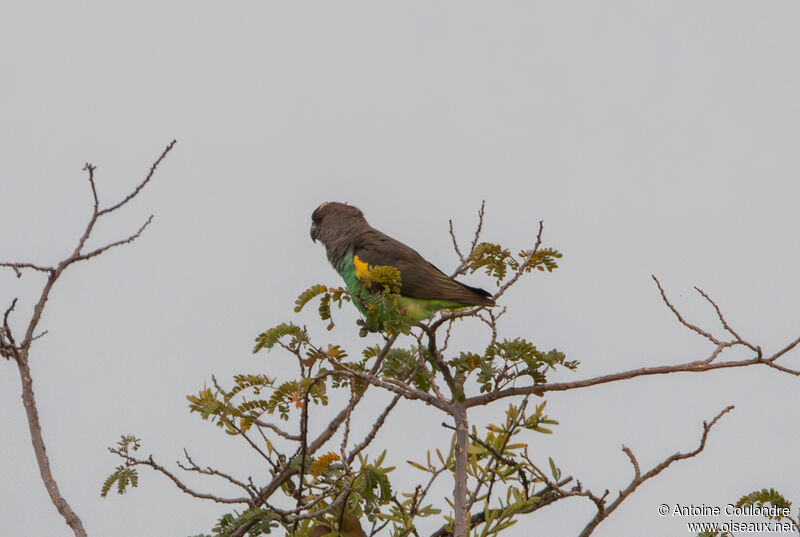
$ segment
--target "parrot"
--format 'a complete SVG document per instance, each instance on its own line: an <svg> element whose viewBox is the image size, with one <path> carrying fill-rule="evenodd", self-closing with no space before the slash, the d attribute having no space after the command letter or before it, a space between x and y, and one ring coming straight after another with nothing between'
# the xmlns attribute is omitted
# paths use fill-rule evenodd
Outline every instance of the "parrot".
<svg viewBox="0 0 800 537"><path fill-rule="evenodd" d="M448 276L422 257L418 252L395 239L375 229L368 224L361 210L345 203L324 202L312 212L311 238L313 242L320 241L325 247L328 260L343 279L350 294L360 298L353 301L362 314L367 314L364 302L370 296L369 283L364 280L372 266L394 266L400 273L400 290L399 311L410 323L417 323L429 317L438 310L459 308L471 306L495 306L492 295L483 289L466 285Z"/></svg>

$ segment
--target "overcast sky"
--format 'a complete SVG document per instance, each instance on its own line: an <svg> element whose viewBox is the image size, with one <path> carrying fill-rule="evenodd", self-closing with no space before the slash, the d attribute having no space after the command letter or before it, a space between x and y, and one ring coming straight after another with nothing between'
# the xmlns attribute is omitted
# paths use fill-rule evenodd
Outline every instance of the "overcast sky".
<svg viewBox="0 0 800 537"><path fill-rule="evenodd" d="M186 536L209 530L224 508L185 497L160 476L142 471L139 488L124 497L99 498L101 482L119 462L105 450L126 432L143 438L143 451L171 464L187 446L200 464L217 463L241 474L265 472L243 446L188 412L185 395L198 391L213 373L223 380L238 372L278 373L292 362L279 354L251 355L255 334L284 320L309 323L318 343L339 342L355 355L366 342L356 337L351 310L331 335L309 316L292 314L294 296L312 283L340 284L321 247L309 241L310 212L324 200L347 201L361 208L371 224L416 249L447 273L457 264L447 233L450 217L464 242L469 239L481 199L487 201L485 237L519 250L532 244L538 220L545 220L545 243L565 252L560 270L534 275L505 296L504 336L523 336L582 362L579 372L558 374L564 380L705 358L712 349L674 320L649 277L655 272L688 319L722 336L713 311L692 289L695 284L714 296L739 334L773 353L800 334L798 220L800 156L800 5L797 1L353 2L7 2L0 11L0 260L55 263L73 250L92 208L83 162L94 162L101 201L115 202L143 177L150 164L173 137L179 142L146 190L118 216L100 224L94 244L127 236L152 213L155 221L137 242L70 269L51 294L31 359L45 439L57 482L92 536ZM532 433L526 440L542 462L552 455L562 469L596 492L624 488L633 473L620 445L631 447L644 468L697 445L703 422L731 403L738 407L715 427L704 453L647 482L594 535L686 535L685 519L657 516L660 503L723 505L756 488L775 487L799 503L800 380L764 367L642 379L548 396L548 414L561 422L552 438ZM32 451L14 363L0 363L0 517L3 536L70 535L44 491ZM450 441L438 414L406 402L375 441L401 469L396 482L411 489L420 477L402 462ZM594 512L590 503L570 499L523 520L510 535L575 536ZM21 297L13 319L21 327L44 281L35 273L18 280L9 270L0 274L0 308ZM491 289L489 278L476 273L465 281ZM490 413L473 414L476 425L488 423ZM800 366L798 352L786 364Z"/></svg>

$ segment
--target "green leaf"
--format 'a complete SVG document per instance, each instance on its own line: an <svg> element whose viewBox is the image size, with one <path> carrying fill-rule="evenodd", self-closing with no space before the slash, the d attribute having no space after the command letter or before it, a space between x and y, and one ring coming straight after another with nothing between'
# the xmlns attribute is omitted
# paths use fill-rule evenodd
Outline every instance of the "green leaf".
<svg viewBox="0 0 800 537"><path fill-rule="evenodd" d="M130 466L122 465L116 468L114 473L113 473L105 480L101 489L101 497L105 498L114 484L117 483L117 493L121 495L125 493L129 485L134 488L138 486L138 474L136 469Z"/></svg>
<svg viewBox="0 0 800 537"><path fill-rule="evenodd" d="M305 329L297 326L291 323L283 323L262 333L256 337L256 345L253 351L255 353L264 348L269 350L276 345L281 338L291 335L292 339L290 343L292 347L308 342L308 338Z"/></svg>
<svg viewBox="0 0 800 537"><path fill-rule="evenodd" d="M323 293L328 292L328 288L323 285L319 284L311 287L303 291L298 297L295 302L295 306L294 311L299 313L307 303L315 297Z"/></svg>
<svg viewBox="0 0 800 537"><path fill-rule="evenodd" d="M774 489L764 489L752 492L740 498L736 505L738 507L761 507L767 503L777 508L784 509L790 509L792 504L782 495ZM785 517L781 515L773 516L764 514L767 518L780 520Z"/></svg>
<svg viewBox="0 0 800 537"><path fill-rule="evenodd" d="M551 473L555 481L557 482L560 480L561 476L561 471L560 469L556 467L554 460L550 457L549 456L548 460L551 471Z"/></svg>

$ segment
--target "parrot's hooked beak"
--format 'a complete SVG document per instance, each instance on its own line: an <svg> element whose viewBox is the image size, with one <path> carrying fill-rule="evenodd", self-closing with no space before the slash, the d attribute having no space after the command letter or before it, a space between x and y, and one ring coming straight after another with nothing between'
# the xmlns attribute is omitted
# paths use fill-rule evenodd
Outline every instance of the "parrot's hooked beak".
<svg viewBox="0 0 800 537"><path fill-rule="evenodd" d="M312 222L312 225L310 229L310 235L313 242L316 242L317 238L317 228L316 223Z"/></svg>

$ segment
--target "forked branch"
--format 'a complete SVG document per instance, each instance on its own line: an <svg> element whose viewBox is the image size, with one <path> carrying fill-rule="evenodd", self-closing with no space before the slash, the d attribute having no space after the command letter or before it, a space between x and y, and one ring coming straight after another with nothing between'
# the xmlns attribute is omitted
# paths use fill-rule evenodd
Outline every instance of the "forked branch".
<svg viewBox="0 0 800 537"><path fill-rule="evenodd" d="M148 174L123 201L99 211L99 201L94 177L95 167L87 163L84 169L88 172L93 205L92 213L73 253L53 266L24 262L0 262L0 267L11 268L19 278L27 270L44 273L47 277L38 298L19 344L8 321L16 303L16 298L5 313L0 331L0 356L13 359L17 362L22 388L22 397L34 451L42 480L53 504L77 537L85 537L86 533L81 520L60 492L52 472L43 439L29 362L29 353L32 343L46 332L34 335L53 287L65 270L74 263L100 255L111 248L129 243L137 239L152 219L152 215L139 230L126 238L106 245L86 253L83 250L99 217L113 212L138 194L152 177L158 166L175 144L174 139L151 166Z"/></svg>
<svg viewBox="0 0 800 537"><path fill-rule="evenodd" d="M627 455L634 469L634 477L625 489L621 490L616 499L606 506L604 501L598 502L593 498L597 507L597 511L595 515L584 528L578 537L588 537L600 523L622 504L640 485L659 474L675 462L694 457L704 450L710 432L712 428L722 416L734 409L733 404L722 410L709 422L703 422L703 430L700 442L697 448L685 453L677 452L668 457L644 474L641 474L638 462L632 451L626 446L622 447L623 452ZM586 496L591 496L591 492L585 491Z"/></svg>

